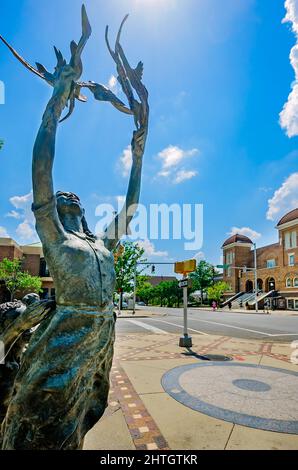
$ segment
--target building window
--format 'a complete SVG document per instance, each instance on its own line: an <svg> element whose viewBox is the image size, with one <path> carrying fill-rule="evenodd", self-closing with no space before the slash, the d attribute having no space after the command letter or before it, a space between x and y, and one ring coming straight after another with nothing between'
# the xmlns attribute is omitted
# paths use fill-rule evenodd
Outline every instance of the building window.
<svg viewBox="0 0 298 470"><path fill-rule="evenodd" d="M286 281L286 286L287 288L291 288L292 286L292 282L291 278L287 278Z"/></svg>
<svg viewBox="0 0 298 470"><path fill-rule="evenodd" d="M291 231L293 232L287 232L285 235L285 249L297 248L297 235L296 231Z"/></svg>
<svg viewBox="0 0 298 470"><path fill-rule="evenodd" d="M271 260L267 260L267 268L272 268L276 267L276 264L275 259L269 259Z"/></svg>
<svg viewBox="0 0 298 470"><path fill-rule="evenodd" d="M298 299L287 299L287 308L290 310L298 310Z"/></svg>
<svg viewBox="0 0 298 470"><path fill-rule="evenodd" d="M233 262L233 257L234 253L232 252L228 252L226 255L226 264L232 264Z"/></svg>
<svg viewBox="0 0 298 470"><path fill-rule="evenodd" d="M48 268L46 262L44 258L41 258L40 261L40 277L50 277L49 269Z"/></svg>
<svg viewBox="0 0 298 470"><path fill-rule="evenodd" d="M293 254L289 254L288 257L288 265L290 266L294 266L295 264L295 255Z"/></svg>
<svg viewBox="0 0 298 470"><path fill-rule="evenodd" d="M298 287L298 278L294 278L294 287Z"/></svg>

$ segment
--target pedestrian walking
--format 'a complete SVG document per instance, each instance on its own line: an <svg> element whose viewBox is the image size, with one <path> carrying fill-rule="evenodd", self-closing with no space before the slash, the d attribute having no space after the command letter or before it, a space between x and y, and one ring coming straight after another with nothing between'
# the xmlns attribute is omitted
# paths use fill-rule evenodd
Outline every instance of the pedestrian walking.
<svg viewBox="0 0 298 470"><path fill-rule="evenodd" d="M228 304L229 311L231 311L232 307L232 303L230 300Z"/></svg>
<svg viewBox="0 0 298 470"><path fill-rule="evenodd" d="M264 307L263 312L269 314L270 314L270 300L268 299L267 298L264 302Z"/></svg>
<svg viewBox="0 0 298 470"><path fill-rule="evenodd" d="M214 312L215 312L217 308L217 304L216 301L213 301L212 304L212 308Z"/></svg>

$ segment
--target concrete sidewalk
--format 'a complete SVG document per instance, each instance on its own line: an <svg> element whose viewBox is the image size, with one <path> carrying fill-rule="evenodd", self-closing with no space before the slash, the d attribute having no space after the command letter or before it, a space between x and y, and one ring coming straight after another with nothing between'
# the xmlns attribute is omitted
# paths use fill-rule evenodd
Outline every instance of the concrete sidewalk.
<svg viewBox="0 0 298 470"><path fill-rule="evenodd" d="M116 312L118 317L129 318L144 318L157 316L160 317L169 315L166 312L162 313L162 308L156 311L144 309L136 309L135 313L134 314L132 310L121 310L121 311L120 315L116 309L115 312Z"/></svg>
<svg viewBox="0 0 298 470"><path fill-rule="evenodd" d="M291 351L290 343L276 344L267 342L209 335L193 335L193 351L199 354L221 354L230 356L234 361L227 363L207 363L193 356L188 356L189 352L178 347L179 335L165 334L132 334L119 336L116 341L115 356L111 377L111 390L108 408L103 418L86 436L84 449L92 450L122 450L137 449L141 450L166 449L178 450L257 449L298 449L298 437L297 433L276 432L245 426L225 419L219 419L207 413L196 410L194 405L184 404L172 397L179 391L172 388L168 394L160 382L166 372L171 380L172 369L183 366L187 371L180 376L177 386L183 386L193 401L201 399L199 387L204 386L208 390L211 375L216 374L216 380L211 383L211 391L206 394L204 400L217 405L220 399L222 408L243 411L248 409L253 418L262 412L266 423L266 414L271 413L270 418L286 418L285 425L298 424L297 403L297 388L293 394L292 387L296 385L298 366L290 362ZM242 391L243 385L265 385L271 381L273 389L272 394L266 401L266 391ZM231 383L239 382L240 388L229 391L229 374L243 374L243 370L251 374L250 378L263 380L237 380L231 375ZM204 372L205 376L199 375L197 380L195 374ZM220 393L212 388L220 386ZM239 397L244 402L238 404ZM275 382L279 388L274 390ZM292 404L287 408L289 399ZM276 381L275 374L279 374ZM252 388L246 390L258 390Z"/></svg>

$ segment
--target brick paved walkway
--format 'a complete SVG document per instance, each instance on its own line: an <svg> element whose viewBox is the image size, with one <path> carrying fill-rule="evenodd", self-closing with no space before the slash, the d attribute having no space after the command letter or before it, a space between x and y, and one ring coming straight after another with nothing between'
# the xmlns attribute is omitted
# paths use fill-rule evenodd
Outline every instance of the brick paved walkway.
<svg viewBox="0 0 298 470"><path fill-rule="evenodd" d="M162 432L156 420L158 415L150 413L146 404L151 394L150 390L146 392L138 393L135 387L136 377L132 381L129 376L134 364L146 364L150 372L160 368L160 378L163 374L162 370L171 369L175 365L197 362L198 360L186 350L178 347L179 338L172 334L164 335L136 334L122 335L117 336L114 361L111 376L111 387L108 410L99 425L104 427L104 421L117 412L121 412L127 428L127 432L132 442L133 447L137 450L165 450L170 448L166 430ZM194 345L192 350L199 355L210 354L216 354L227 355L235 361L259 364L263 361L276 361L276 367L291 368L290 357L291 352L290 343L278 344L267 342L239 339L221 336L193 335L193 341ZM150 377L146 377L147 383L150 383ZM160 391L159 395L167 395ZM145 384L142 389L147 389ZM128 370L125 364L129 365ZM286 365L284 367L280 361Z"/></svg>

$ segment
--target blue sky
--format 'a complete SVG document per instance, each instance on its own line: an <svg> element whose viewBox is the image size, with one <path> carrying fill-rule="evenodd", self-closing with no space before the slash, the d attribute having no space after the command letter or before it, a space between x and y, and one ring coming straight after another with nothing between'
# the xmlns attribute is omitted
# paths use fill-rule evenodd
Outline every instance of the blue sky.
<svg viewBox="0 0 298 470"><path fill-rule="evenodd" d="M154 203L204 204L204 244L200 250L184 252L184 241L154 241L154 247L147 242L148 258L155 260L191 258L199 251L204 253L207 260L216 264L220 261L222 243L235 227L255 236L259 246L277 241L275 226L280 216L298 205L297 148L296 127L287 115L293 111L290 104L283 117L284 130L279 123L279 115L288 99L295 75L289 56L296 40L290 23L281 24L286 13L284 0L108 0L85 0L93 32L84 54L84 79L113 85L114 65L105 47L104 30L106 24L110 25L111 35L115 33L122 18L129 11L130 17L123 34L123 46L132 64L142 59L145 65L144 81L150 93L151 118L149 135L144 162L141 202L146 205ZM70 190L79 194L86 209L89 225L93 229L97 222L95 210L99 203L110 201L126 193L127 180L124 163L130 158L125 152L131 140L133 125L131 118L121 114L107 104L95 102L90 95L88 104L78 104L73 116L59 127L54 176L56 189ZM51 93L50 87L20 66L0 44L0 80L5 83L6 98L5 105L0 105L0 136L6 142L0 153L1 182L0 189L0 235L8 234L22 244L34 242L33 223L30 206L32 148L43 110ZM80 0L69 0L45 2L33 0L1 0L0 32L31 63L39 61L52 70L55 60L52 46L57 45L68 58L70 40L80 38ZM287 0L287 7L298 13L296 0ZM159 273L171 271L163 269Z"/></svg>

